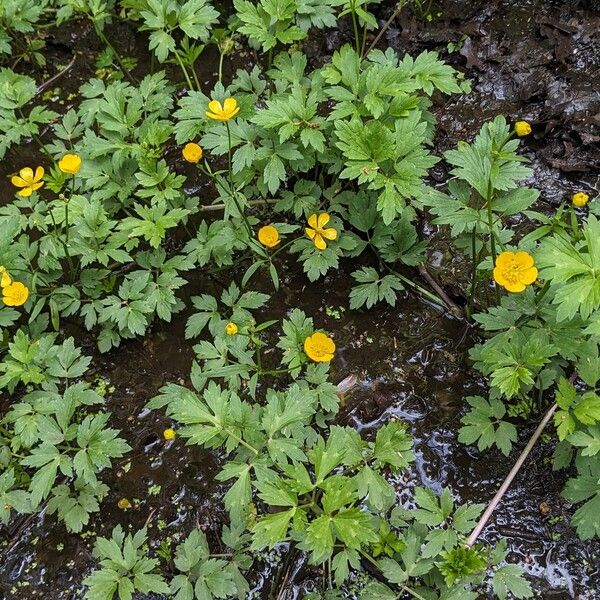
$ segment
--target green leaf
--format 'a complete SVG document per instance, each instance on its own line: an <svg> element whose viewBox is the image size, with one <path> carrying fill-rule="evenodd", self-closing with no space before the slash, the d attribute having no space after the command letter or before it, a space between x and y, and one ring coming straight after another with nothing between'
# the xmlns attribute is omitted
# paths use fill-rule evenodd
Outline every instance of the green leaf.
<svg viewBox="0 0 600 600"><path fill-rule="evenodd" d="M260 550L266 547L272 548L277 544L283 541L287 538L287 533L290 523L296 512L296 508L292 508L287 510L272 514L267 515L259 519L252 530L252 550Z"/></svg>
<svg viewBox="0 0 600 600"><path fill-rule="evenodd" d="M519 599L533 597L533 592L530 585L523 576L523 572L517 565L507 564L497 569L492 578L492 588L499 600L507 600L509 594L513 597Z"/></svg>
<svg viewBox="0 0 600 600"><path fill-rule="evenodd" d="M576 503L585 502L573 515L572 522L581 538L585 540L600 535L600 464L597 459L586 458L577 462L579 477L569 479L562 495L571 502Z"/></svg>
<svg viewBox="0 0 600 600"><path fill-rule="evenodd" d="M385 300L390 306L395 306L397 295L397 291L404 289L404 286L398 277L394 275L387 275L381 278L375 269L368 267L362 267L361 269L352 273L352 277L361 284L352 288L350 295L350 308L354 310L364 305L369 309L377 303Z"/></svg>
<svg viewBox="0 0 600 600"><path fill-rule="evenodd" d="M375 443L373 449L373 455L379 465L386 465L391 466L393 471L408 468L410 462L414 461L414 455L412 451L413 441L411 437L407 432L407 424L397 421L392 421L384 425L377 431Z"/></svg>
<svg viewBox="0 0 600 600"><path fill-rule="evenodd" d="M480 396L466 398L472 408L460 421L465 425L459 429L459 442L466 444L472 444L476 442L479 450L483 451L495 445L505 456L509 455L513 444L517 439L517 431L514 425L502 419L507 411L499 399L492 399L488 401Z"/></svg>

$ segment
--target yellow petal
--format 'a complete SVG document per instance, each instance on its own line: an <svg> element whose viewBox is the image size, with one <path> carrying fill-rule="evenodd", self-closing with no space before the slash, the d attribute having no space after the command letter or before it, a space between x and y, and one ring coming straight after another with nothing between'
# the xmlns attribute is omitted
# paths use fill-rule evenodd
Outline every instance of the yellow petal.
<svg viewBox="0 0 600 600"><path fill-rule="evenodd" d="M315 230L307 227L306 229L305 227L305 231L307 235L311 240L315 238L316 232Z"/></svg>
<svg viewBox="0 0 600 600"><path fill-rule="evenodd" d="M44 183L42 180L41 182L35 183L30 186L33 191L34 191L42 187L43 187Z"/></svg>
<svg viewBox="0 0 600 600"><path fill-rule="evenodd" d="M511 265L515 257L513 252L505 251L498 255L496 259L496 267L507 267Z"/></svg>
<svg viewBox="0 0 600 600"><path fill-rule="evenodd" d="M36 182L42 179L45 173L45 171L43 167L40 166L36 168L34 179Z"/></svg>
<svg viewBox="0 0 600 600"><path fill-rule="evenodd" d="M218 114L222 113L223 112L223 108L221 104L218 100L211 100L208 104L208 110L213 113Z"/></svg>
<svg viewBox="0 0 600 600"><path fill-rule="evenodd" d="M317 249L322 250L326 249L327 245L320 233L317 233L314 238L314 245L315 245Z"/></svg>
<svg viewBox="0 0 600 600"><path fill-rule="evenodd" d="M28 167L22 168L19 172L20 177L28 183L33 180L33 178L34 174L32 169Z"/></svg>
<svg viewBox="0 0 600 600"><path fill-rule="evenodd" d="M505 287L506 283L506 280L503 275L501 268L497 267L493 269L493 277L495 282L504 287Z"/></svg>
<svg viewBox="0 0 600 600"><path fill-rule="evenodd" d="M3 267L1 268L0 269L0 288L4 288L8 286L12 283L12 280L10 276L4 267Z"/></svg>
<svg viewBox="0 0 600 600"><path fill-rule="evenodd" d="M31 196L33 192L33 188L28 186L24 188L18 192L18 195L22 197L27 197Z"/></svg>
<svg viewBox="0 0 600 600"><path fill-rule="evenodd" d="M504 285L505 289L510 292L514 293L518 293L523 291L526 289L526 285L520 282L512 282L512 283L507 281Z"/></svg>
<svg viewBox="0 0 600 600"><path fill-rule="evenodd" d="M318 217L318 227L321 228L325 227L325 226L330 220L330 215L327 213L321 213Z"/></svg>
<svg viewBox="0 0 600 600"><path fill-rule="evenodd" d="M29 294L28 288L22 282L14 282L2 289L3 301L6 306L21 306L27 301Z"/></svg>
<svg viewBox="0 0 600 600"><path fill-rule="evenodd" d="M233 98L226 98L223 103L223 111L230 113L236 111L237 105L237 101Z"/></svg>
<svg viewBox="0 0 600 600"><path fill-rule="evenodd" d="M11 178L11 183L16 187L24 187L28 186L28 184L25 180L20 177L16 175Z"/></svg>
<svg viewBox="0 0 600 600"><path fill-rule="evenodd" d="M534 260L532 256L528 253L524 251L520 251L514 254L514 259L518 262L519 266L526 269L532 267L534 264Z"/></svg>
<svg viewBox="0 0 600 600"><path fill-rule="evenodd" d="M328 228L323 230L322 229L321 233L325 238L329 240L333 240L337 239L338 235L338 233L336 229L332 228Z"/></svg>
<svg viewBox="0 0 600 600"><path fill-rule="evenodd" d="M538 269L533 266L520 272L519 278L521 283L528 285L533 283L537 279L538 275Z"/></svg>
<svg viewBox="0 0 600 600"><path fill-rule="evenodd" d="M309 226L315 229L318 227L318 219L317 214L313 214L308 217L308 222Z"/></svg>

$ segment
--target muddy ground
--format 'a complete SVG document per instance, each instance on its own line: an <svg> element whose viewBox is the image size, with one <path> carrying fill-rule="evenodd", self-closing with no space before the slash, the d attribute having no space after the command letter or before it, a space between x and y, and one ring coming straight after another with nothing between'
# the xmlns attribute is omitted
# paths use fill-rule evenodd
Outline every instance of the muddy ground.
<svg viewBox="0 0 600 600"><path fill-rule="evenodd" d="M392 46L402 53L434 49L472 80L473 93L436 102L439 125L435 151L439 154L461 139L469 139L485 120L499 114L532 122L534 134L525 140L525 151L535 170L530 183L542 190L540 207L549 211L576 190L598 191L600 167L600 6L598 2L450 0L432 4L427 17L405 9L383 38L379 47ZM458 444L457 433L466 395L485 394L484 383L471 371L466 353L478 335L464 322L452 318L408 295L394 308L377 308L367 312L347 311L350 265L344 265L339 273L313 285L292 265L282 290L273 296L267 317L280 317L295 305L314 317L316 325L333 333L339 350L334 366L334 382L355 373L361 384L348 396L339 421L369 433L393 415L409 421L416 445L417 464L396 483L400 500L407 500L414 485L426 485L437 491L448 485L462 501L488 502L511 467L517 451L508 459L493 451L482 454ZM166 445L160 432L171 423L158 413L148 413L142 406L168 381L187 380L193 352L183 336L186 312L170 324L158 323L145 341L125 343L120 349L94 359L96 375L109 380L108 408L114 413L112 425L121 429L134 450L103 477L112 490L87 530L106 536L115 524L148 526L153 541L175 536L199 524L216 540L224 516L221 486L213 480L221 457L214 453L185 447L180 440ZM600 599L600 542L580 542L568 524L573 510L559 495L566 477L550 470L552 447L549 437L535 450L482 536L490 542L506 536L513 560L524 566L540 599ZM0 598L68 600L84 597L80 582L93 566L92 535L70 535L50 517L43 514L0 530ZM73 67L50 88L54 107L67 110L70 92L95 73L90 58L100 46L89 27L82 23L47 33L49 68L34 75L42 83L76 57ZM274 553L257 562L251 576L252 599L277 595L284 572L290 572L280 600L299 598L318 584L318 577L299 560L291 566ZM434 227L425 218L421 225L423 235L434 239L429 252L430 267L454 297L460 300L462 268ZM312 35L304 49L317 65L350 37L349 23L341 23L338 32ZM19 147L0 166L0 203L13 196L5 175L39 158L38 151L32 145ZM115 44L124 53L140 57L139 73L149 68L145 39L121 25L111 29ZM221 283L198 272L183 293L185 302L200 292L218 293ZM95 353L94 339L73 324L68 330L89 355ZM535 426L534 422L520 424L518 450L524 446ZM201 80L210 82L217 64L207 53ZM393 13L395 3L385 0L376 11L382 23ZM446 180L443 162L431 175L434 185ZM122 496L130 499L135 507L125 512L116 506ZM190 178L190 191L196 193L201 183Z"/></svg>

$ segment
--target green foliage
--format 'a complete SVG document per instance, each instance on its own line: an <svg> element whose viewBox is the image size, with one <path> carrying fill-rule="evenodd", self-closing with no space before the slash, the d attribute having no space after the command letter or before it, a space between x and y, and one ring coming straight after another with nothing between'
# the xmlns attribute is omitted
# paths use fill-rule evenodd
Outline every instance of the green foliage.
<svg viewBox="0 0 600 600"><path fill-rule="evenodd" d="M465 398L472 408L460 421L465 425L459 429L459 441L466 444L472 444L476 442L480 452L495 445L505 456L509 455L513 444L517 439L517 431L514 425L501 419L506 415L506 408L500 400L494 399L488 401L480 396Z"/></svg>
<svg viewBox="0 0 600 600"><path fill-rule="evenodd" d="M391 306L395 306L397 295L397 291L405 289L398 276L392 275L387 275L381 278L375 269L368 267L364 267L359 270L354 272L351 276L360 284L353 288L350 294L350 309L357 309L364 305L369 309L375 304L384 300Z"/></svg>
<svg viewBox="0 0 600 600"><path fill-rule="evenodd" d="M179 55L180 51L177 47L179 36L184 36L180 42L182 48L189 47L190 40L205 43L208 39L213 25L217 22L219 14L207 0L126 0L123 4L131 10L130 18L142 20L140 31L149 31L149 47L161 63L165 62L170 56Z"/></svg>
<svg viewBox="0 0 600 600"><path fill-rule="evenodd" d="M118 525L113 529L111 539L97 537L94 547L94 554L100 562L101 569L94 572L83 581L88 588L85 596L87 600L112 600L117 593L119 600L131 600L135 591L147 594L151 592L158 593L169 593L169 588L162 576L155 572L159 560L152 558L148 558L144 548L147 538L145 527L134 534L125 536L122 527Z"/></svg>
<svg viewBox="0 0 600 600"><path fill-rule="evenodd" d="M23 139L39 134L41 127L53 121L58 115L54 112L40 105L29 107L30 102L34 99L37 93L37 86L35 80L25 75L18 74L7 68L0 68L0 135L0 158L4 158L5 154L11 147L20 143Z"/></svg>
<svg viewBox="0 0 600 600"><path fill-rule="evenodd" d="M4 0L0 6L0 55L18 56L14 42L13 37L17 37L22 44L23 38L29 42L26 52L18 58L33 58L40 65L45 65L45 59L40 51L44 46L43 40L29 39L29 34L33 34L49 4L49 0Z"/></svg>
<svg viewBox="0 0 600 600"><path fill-rule="evenodd" d="M293 24L296 14L297 6L295 0L263 0L259 3L255 4L247 0L234 0L234 5L237 17L240 22L239 31L248 37L251 43L258 45L265 52L275 47L277 43L290 44L306 37L306 32L301 30L297 25Z"/></svg>
<svg viewBox="0 0 600 600"><path fill-rule="evenodd" d="M241 553L235 554L233 560L210 558L210 552L205 534L196 528L188 536L185 541L178 545L174 560L175 567L180 573L173 578L170 585L170 590L176 600L212 600L216 598L243 597L249 587L239 570L239 566L248 567L248 556Z"/></svg>
<svg viewBox="0 0 600 600"><path fill-rule="evenodd" d="M541 276L561 288L556 290L552 302L557 305L556 317L559 322L567 319L572 320L578 313L584 321L600 307L600 281L597 276L596 271L600 262L600 245L598 241L600 233L600 223L594 215L590 215L587 221L582 228L583 239L574 243L570 240L556 235L545 239L542 243L539 252L539 263L542 270Z"/></svg>
<svg viewBox="0 0 600 600"><path fill-rule="evenodd" d="M448 194L432 190L423 202L435 216L435 223L450 226L457 249L468 254L473 266L470 303L474 303L478 272L488 275L497 251L528 251L539 271L540 282L521 292L505 296L473 317L486 334L486 339L469 350L475 366L489 380L490 398L475 397L467 398L472 408L463 418L458 440L468 444L477 443L480 451L495 445L507 456L518 436L515 425L505 420L505 416L528 416L541 407L543 398L555 395L557 407L554 417L558 442L554 459L554 469L567 467L575 460L579 476L568 480L564 495L574 503L586 502L574 513L573 523L581 537L588 539L598 534L596 483L590 471L595 469L600 448L600 399L596 392L600 376L598 310L600 303L595 281L598 258L597 240L600 226L593 213L581 225L572 207L561 206L552 217L530 210L538 195L536 191L519 185L519 181L532 174L516 151L519 143L503 117L498 117L484 125L473 143L460 142L457 149L444 153L456 178L448 184ZM527 585L513 578L513 569L508 566L497 570L492 586L499 597L506 597L510 591L517 598L531 596ZM520 213L542 224L522 237L518 245L508 247L515 234L507 225L506 218Z"/></svg>
<svg viewBox="0 0 600 600"><path fill-rule="evenodd" d="M98 481L98 473L112 466L113 459L123 457L130 449L117 430L108 427L109 412L89 412L91 407L103 404L103 399L85 383L76 383L69 386L61 393L51 378L43 380L43 388L24 395L21 400L12 404L9 410L0 421L0 450L6 449L8 470L3 476L3 487L7 507L2 514L2 521L8 522L11 507L24 514L38 509L48 497L48 514L56 513L70 531L78 532L88 523L91 513L99 511L101 502L108 492L108 486ZM62 347L51 347L52 361L48 369L56 374L60 364L60 374L55 381L73 376L64 374L73 371L72 359L80 355L66 341ZM76 360L80 363L85 359L80 357Z"/></svg>
<svg viewBox="0 0 600 600"><path fill-rule="evenodd" d="M539 265L545 291L504 300L475 316L487 337L470 352L476 368L490 378L490 398L472 397L459 437L483 450L495 445L507 456L517 436L509 417L533 412L535 395L558 386L557 435L567 447L561 465L575 462L579 475L568 483L565 497L580 504L573 521L584 538L598 533L596 460L600 447L598 400L600 317L593 284L598 223L592 217L579 235L561 216L551 221L529 210L539 194L520 184L529 174L507 123L501 116L486 124L476 139L444 154L454 176L447 193L427 187L428 170L440 159L429 152L435 134L431 95L466 91L461 75L432 52L400 57L393 50L364 52L367 32L378 27L371 0L236 0L226 28L213 29L221 16L207 0L6 0L0 7L0 58L10 54L13 69L0 69L0 156L33 139L47 155L34 161L47 169L41 189L0 206L0 257L9 277L26 285L30 295L22 306L0 308L0 384L13 398L0 420L0 520L8 525L14 515L46 510L73 532L82 532L109 492L100 475L130 449L110 423L103 399L82 380L91 362L63 332L66 324L92 332L102 353L129 339L146 336L157 321L169 322L187 306L181 290L191 278L203 291L192 298L184 337L194 343L189 387L168 383L148 405L175 420L179 439L219 454L218 479L231 526L221 533L228 552L211 553L205 533L195 529L175 547L164 539L158 555L168 560L169 583L148 547L146 529L128 535L117 525L109 538L97 537L94 552L100 567L84 580L90 600L131 599L136 594L166 594L181 600L244 597L250 590L243 576L256 557L284 547L306 553L308 562L321 568L329 585L323 597L342 598L344 586L369 562L388 584L368 582L364 597L396 598L414 588L420 598L471 600L484 589L501 597L529 598L530 588L502 549L464 546L483 506L457 505L449 488L436 494L419 486L400 507L394 485L415 460L408 424L393 420L363 433L332 422L341 407L338 389L329 379L329 362L313 363L305 350L306 339L319 331L317 320L295 306L278 321L268 319L270 295L247 287L262 270L276 291L287 284L295 260L312 285L348 261L355 265L349 307L369 309L383 300L391 306L415 284L408 273L425 260L426 246L414 224L427 207L438 225L450 225L458 249L471 251L477 273L489 273L491 255L516 237L504 220L525 211L544 226L525 241ZM14 70L23 59L41 62L43 41L33 35L41 25L82 17L88 20L105 49L95 58L96 74L68 99L69 109L62 117L47 108L35 80ZM311 28L337 27L341 18L353 27L355 48L344 45L316 69L298 49ZM147 66L120 55L110 41L110 23L127 21L143 34L154 57L170 69L146 74ZM196 64L207 43L216 45L220 56L218 84L201 90ZM231 52L243 55L248 46L266 53L250 71L239 70L231 80L223 77L223 60ZM234 99L240 112L225 122L206 117L209 101ZM174 158L188 141L201 144L203 157L184 166ZM81 156L82 168L72 177L58 167L67 152ZM278 238L267 243L257 232L270 224ZM570 362L587 388L568 382ZM306 232L326 213L325 232ZM15 36L25 36L23 54L14 53ZM196 168L195 188L186 178Z"/></svg>
<svg viewBox="0 0 600 600"><path fill-rule="evenodd" d="M583 539L589 539L595 536L600 536L600 487L599 483L600 471L600 465L597 458L582 457L576 461L578 476L569 480L563 492L564 497L574 503L585 502L574 513L572 521L577 530L579 536Z"/></svg>

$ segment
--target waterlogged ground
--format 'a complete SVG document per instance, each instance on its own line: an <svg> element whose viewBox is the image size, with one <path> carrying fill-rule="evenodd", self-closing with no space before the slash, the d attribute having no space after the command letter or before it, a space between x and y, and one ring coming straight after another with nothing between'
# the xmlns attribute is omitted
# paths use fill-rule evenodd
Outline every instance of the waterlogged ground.
<svg viewBox="0 0 600 600"><path fill-rule="evenodd" d="M428 23L406 12L396 21L382 41L402 52L436 48L473 80L473 93L435 106L440 123L436 152L442 151L474 133L484 120L499 113L532 121L535 134L527 140L525 153L534 161L534 184L542 190L542 208L550 209L576 189L588 190L596 186L600 164L600 14L591 8L594 2L451 1L431 6L432 21ZM414 485L426 485L437 491L449 485L461 501L488 502L515 461L493 452L479 453L456 442L464 396L486 392L483 384L470 369L467 352L477 336L467 325L407 295L395 308L376 308L367 313L346 311L351 264L319 284L310 284L292 263L281 291L274 295L264 318L278 318L297 305L314 318L316 325L333 333L339 349L334 366L334 382L355 374L360 384L346 396L339 420L369 434L392 417L409 420L416 445L416 464L396 482L399 501L406 502ZM117 523L137 528L147 524L153 545L180 536L196 525L205 529L214 548L223 519L223 487L213 480L221 459L219 454L185 447L180 439L166 444L160 434L171 423L160 414L143 410L146 403L166 381L186 382L193 353L183 334L187 312L170 324L158 324L146 340L124 344L119 350L94 359L95 376L107 389L107 407L114 413L112 425L121 429L133 449L105 479L112 490L84 535L70 535L49 516L26 518L0 530L0 598L66 600L82 598L81 581L95 563L90 553L95 533L106 536ZM600 599L600 543L578 541L568 524L573 509L559 497L565 477L550 470L551 442L547 439L536 448L485 531L486 541L507 537L514 560L526 568L540 599ZM321 574L306 566L302 556L288 556L284 550L258 559L250 577L253 598L299 599L319 583ZM55 66L37 80L46 80L76 55L75 65L51 87L56 106L68 106L70 93L95 71L87 59L95 45L88 27L79 25L66 32L51 32L47 41ZM429 263L450 293L460 300L463 270L430 223L422 222L423 234L433 239ZM323 60L348 37L344 23L336 33L311 39L305 47L316 63ZM12 196L4 175L38 157L33 147L22 147L0 166L0 202ZM116 44L126 53L140 55L142 71L148 60L144 42L123 28L115 27ZM184 291L184 301L201 292L218 293L223 282L198 272ZM95 354L93 338L73 324L64 333L74 335L87 354ZM536 424L526 422L520 426L519 449L524 446ZM391 14L394 3L384 0L379 15L383 21ZM443 163L432 174L432 183L446 179ZM134 506L125 512L116 503L125 496ZM211 56L207 54L205 78L212 76ZM200 183L191 179L190 191L197 194ZM455 44L454 52L447 57L447 43ZM10 398L0 398L1 411Z"/></svg>

